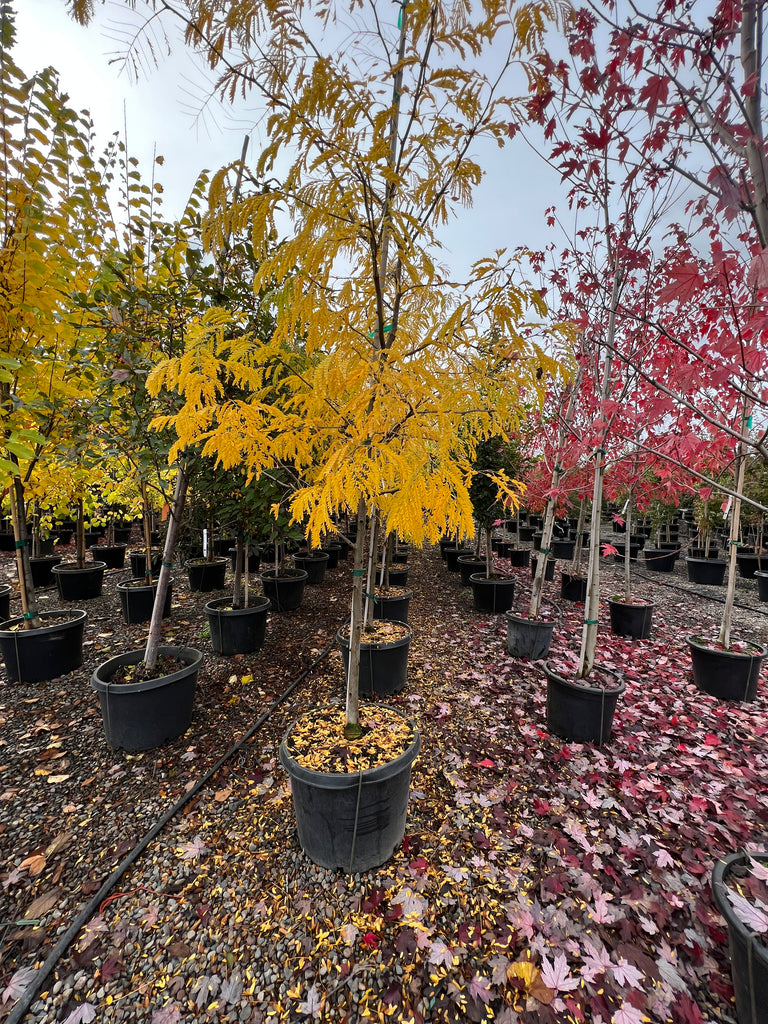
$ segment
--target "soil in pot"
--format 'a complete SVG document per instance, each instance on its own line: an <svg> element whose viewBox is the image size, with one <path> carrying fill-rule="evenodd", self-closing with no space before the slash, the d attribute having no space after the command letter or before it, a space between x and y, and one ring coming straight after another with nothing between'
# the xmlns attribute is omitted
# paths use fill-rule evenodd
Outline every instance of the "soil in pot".
<svg viewBox="0 0 768 1024"><path fill-rule="evenodd" d="M190 648L161 646L158 652L158 664L151 670L143 664L144 650L128 652L117 656L98 666L91 677L91 687L99 693L105 737L110 747L131 752L154 749L186 732L191 722L197 678L202 657L200 652Z"/></svg>
<svg viewBox="0 0 768 1024"><path fill-rule="evenodd" d="M489 579L484 572L471 574L470 580L472 588L474 608L481 613L498 614L508 611L512 606L514 600L515 586L515 578L492 575Z"/></svg>
<svg viewBox="0 0 768 1024"><path fill-rule="evenodd" d="M768 652L766 648L747 642L732 641L730 649L726 650L714 642L700 636L692 635L687 638L691 656L694 681L698 689L719 699L751 702L756 698L759 677L763 660Z"/></svg>
<svg viewBox="0 0 768 1024"><path fill-rule="evenodd" d="M204 608L210 629L211 641L214 651L223 655L249 654L261 650L265 640L268 612L271 603L267 597L256 597L247 608L236 609L232 607L232 598L228 597L208 602Z"/></svg>
<svg viewBox="0 0 768 1024"><path fill-rule="evenodd" d="M157 582L148 583L140 579L121 581L117 585L117 589L120 600L123 617L126 624L134 624L151 621L157 587ZM162 618L169 618L171 610L172 590L172 581L169 580L163 608Z"/></svg>
<svg viewBox="0 0 768 1024"><path fill-rule="evenodd" d="M88 614L81 609L44 611L40 613L41 629L25 630L23 617L10 618L0 626L0 652L5 663L9 682L33 683L48 680L73 671L82 665L83 634Z"/></svg>
<svg viewBox="0 0 768 1024"><path fill-rule="evenodd" d="M591 742L599 746L610 740L615 709L619 698L626 688L626 683L617 672L595 665L587 679L577 679L567 664L544 662L543 668L547 681L547 726L550 732L572 742Z"/></svg>
<svg viewBox="0 0 768 1024"><path fill-rule="evenodd" d="M543 619L533 619L515 614L510 611L505 616L507 627L507 650L512 657L530 660L540 660L547 657L555 624L553 620Z"/></svg>
<svg viewBox="0 0 768 1024"><path fill-rule="evenodd" d="M611 628L614 635L629 637L635 639L646 639L651 635L655 602L632 602L628 603L617 597L608 600Z"/></svg>
<svg viewBox="0 0 768 1024"><path fill-rule="evenodd" d="M388 695L401 691L406 685L408 656L412 633L407 623L395 620L375 620L372 625L363 631L360 656L359 691L361 695L372 696ZM341 649L345 678L349 669L349 625L345 624L337 633L337 641Z"/></svg>
<svg viewBox="0 0 768 1024"><path fill-rule="evenodd" d="M375 597L373 615L375 619L393 620L407 623L410 601L414 592L403 586L391 586L386 589L377 585L375 589Z"/></svg>
<svg viewBox="0 0 768 1024"><path fill-rule="evenodd" d="M323 867L355 873L370 870L383 864L403 841L409 797L411 767L420 749L420 735L413 721L394 708L362 704L359 714L364 736L352 742L344 738L345 710L337 706L321 707L308 712L286 732L280 747L280 761L290 777L299 843L310 860Z"/></svg>
<svg viewBox="0 0 768 1024"><path fill-rule="evenodd" d="M294 610L300 606L303 598L305 584L307 580L307 571L298 569L286 569L282 568L278 570L262 570L260 574L265 596L269 598L273 611L285 611Z"/></svg>

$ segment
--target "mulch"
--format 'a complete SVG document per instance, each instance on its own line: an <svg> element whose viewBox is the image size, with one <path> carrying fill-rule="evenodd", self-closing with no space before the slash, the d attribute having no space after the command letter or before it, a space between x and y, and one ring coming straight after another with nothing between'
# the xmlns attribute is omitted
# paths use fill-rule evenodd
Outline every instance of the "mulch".
<svg viewBox="0 0 768 1024"><path fill-rule="evenodd" d="M106 747L97 696L88 685L93 668L118 652L143 646L145 627L123 624L114 583L128 574L108 572L101 598L89 602L83 669L45 683L10 685L0 673L0 1017L38 1022L131 1021L171 1024L180 1021L394 1021L607 1022L735 1020L724 924L712 902L708 880L715 860L746 844L759 847L768 819L765 683L753 704L720 704L693 686L685 637L717 623L721 590L689 587L680 565L671 576L637 573L637 593L656 599L654 635L646 642L612 637L602 608L598 661L626 678L609 745L567 743L548 733L542 667L513 659L506 652L504 618L475 612L470 592L430 548L412 553L409 566L411 644L407 687L391 701L419 721L423 746L413 771L405 841L382 868L354 876L313 866L298 847L287 779L276 755L282 735L301 710L342 696L343 669L334 634L347 616L352 564L340 562L293 612L270 614L265 647L256 655L228 658L213 654L205 634L203 604L226 593L191 594L182 569L175 569L172 616L164 625L164 642L197 647L204 652L192 725L185 736L157 751L130 755ZM560 600L558 572L546 591L559 617L551 652L561 660L578 646L584 609ZM751 581L740 581L736 625L754 641L768 641L768 621ZM604 560L603 600L618 592L619 569ZM510 569L518 581L515 608L523 611L530 570ZM18 1017L18 998L30 982L38 992L28 1011ZM167 819L138 856L136 846L164 815ZM11 557L1 556L0 580L14 578ZM121 865L125 868L92 908L105 880ZM67 932L85 908L88 916L71 943ZM54 589L40 594L44 609L60 605ZM306 672L282 704L277 698Z"/></svg>

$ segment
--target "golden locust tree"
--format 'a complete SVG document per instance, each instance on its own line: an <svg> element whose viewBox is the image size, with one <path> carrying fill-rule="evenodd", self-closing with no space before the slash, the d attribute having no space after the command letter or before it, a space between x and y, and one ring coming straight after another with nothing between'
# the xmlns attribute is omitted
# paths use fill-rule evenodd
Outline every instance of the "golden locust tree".
<svg viewBox="0 0 768 1024"><path fill-rule="evenodd" d="M483 173L473 154L482 139L503 145L516 104L502 87L516 65L536 77L524 59L553 11L541 4L511 5L490 0L469 7L422 0L397 6L321 3L210 4L205 1L175 8L186 21L188 42L201 48L221 73L221 91L250 90L264 101L266 145L238 202L230 201L230 167L212 180L205 240L215 253L224 247L229 231L249 230L257 263L253 290L271 301L275 329L269 342L258 345L234 327L225 308L211 309L199 322L182 357L167 362L155 372L154 386L177 387L185 401L174 421L180 449L198 445L226 466L245 465L253 476L283 460L302 470L306 484L294 495L292 513L316 540L342 512L359 516L353 603L348 720L356 723L356 658L362 624L362 567L366 517L375 512L388 529L416 541L450 531L472 532L471 465L479 439L513 430L527 404L539 401L543 380L558 368L546 345L536 343L531 322L546 312L537 293L520 278L516 262L501 250L475 264L467 281L454 283L440 263L439 229L457 210L468 207Z"/></svg>

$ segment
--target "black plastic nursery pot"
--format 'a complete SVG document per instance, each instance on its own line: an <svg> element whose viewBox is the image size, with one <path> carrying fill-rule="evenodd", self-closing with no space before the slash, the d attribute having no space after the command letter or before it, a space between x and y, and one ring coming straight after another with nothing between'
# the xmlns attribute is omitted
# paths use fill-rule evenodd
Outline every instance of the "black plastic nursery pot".
<svg viewBox="0 0 768 1024"><path fill-rule="evenodd" d="M104 561L108 569L123 569L125 562L125 558L127 547L125 544L117 544L113 546L95 546L90 548L91 555L94 561Z"/></svg>
<svg viewBox="0 0 768 1024"><path fill-rule="evenodd" d="M212 647L218 654L227 655L254 653L261 649L265 640L267 620L270 603L269 598L256 596L248 608L236 609L231 608L231 597L218 599L207 603L204 608L210 630Z"/></svg>
<svg viewBox="0 0 768 1024"><path fill-rule="evenodd" d="M227 559L223 557L218 557L211 561L203 561L189 562L186 567L189 581L190 589L197 592L210 592L224 588L227 563Z"/></svg>
<svg viewBox="0 0 768 1024"><path fill-rule="evenodd" d="M137 579L117 583L117 589L120 600L123 617L126 624L134 624L151 621L157 587L156 583L149 583ZM162 618L169 618L171 611L172 585L173 581L169 580L162 613Z"/></svg>
<svg viewBox="0 0 768 1024"><path fill-rule="evenodd" d="M401 625L408 633L390 641L371 643L366 643L364 637L361 644L359 678L359 693L364 696L378 696L394 694L401 691L406 685L409 648L413 633L407 623L399 620L388 620L394 625ZM345 678L349 669L349 638L344 636L341 630L337 634L336 639L341 649Z"/></svg>
<svg viewBox="0 0 768 1024"><path fill-rule="evenodd" d="M385 593L381 588L376 588L373 615L374 619L407 622L410 602L414 592L398 586L395 593Z"/></svg>
<svg viewBox="0 0 768 1024"><path fill-rule="evenodd" d="M479 612L493 614L499 614L508 611L512 606L514 600L515 586L515 577L507 577L487 578L484 571L471 574L470 580L472 588L474 608Z"/></svg>
<svg viewBox="0 0 768 1024"><path fill-rule="evenodd" d="M535 530L533 526L524 526L520 525L518 532L518 536L520 541L524 542L533 540Z"/></svg>
<svg viewBox="0 0 768 1024"><path fill-rule="evenodd" d="M561 540L553 539L551 542L551 553L553 558L558 558L566 560L572 559L575 551L575 540Z"/></svg>
<svg viewBox="0 0 768 1024"><path fill-rule="evenodd" d="M689 636L687 640L691 654L694 682L699 690L719 699L750 702L756 698L759 677L763 660L768 652L765 648L755 645L749 645L752 649L748 651L724 650L708 645L699 637Z"/></svg>
<svg viewBox="0 0 768 1024"><path fill-rule="evenodd" d="M297 609L302 602L305 584L307 580L307 572L302 569L283 569L278 573L274 570L263 570L260 574L265 596L269 598L273 611L288 611Z"/></svg>
<svg viewBox="0 0 768 1024"><path fill-rule="evenodd" d="M724 560L718 560L710 558L699 558L685 557L688 581L699 585L722 586L724 582L727 564Z"/></svg>
<svg viewBox="0 0 768 1024"><path fill-rule="evenodd" d="M708 553L705 547L691 547L688 553L690 558L701 559L710 559L719 560L719 549L714 546L710 546Z"/></svg>
<svg viewBox="0 0 768 1024"><path fill-rule="evenodd" d="M728 928L728 942L738 1024L765 1024L768 1020L768 950L762 938L740 919L728 897L728 879L734 868L748 865L746 851L739 851L719 860L715 865L712 875L712 889L713 899ZM750 852L749 857L765 866L768 861L768 851Z"/></svg>
<svg viewBox="0 0 768 1024"><path fill-rule="evenodd" d="M764 571L758 571L754 574L758 587L758 599L761 601L768 601L768 572Z"/></svg>
<svg viewBox="0 0 768 1024"><path fill-rule="evenodd" d="M470 577L475 573L485 572L486 568L486 560L472 555L465 555L458 558L458 563L462 586L470 586Z"/></svg>
<svg viewBox="0 0 768 1024"><path fill-rule="evenodd" d="M112 679L120 666L137 664L143 660L144 650L128 652L116 656L96 667L91 679L91 686L99 694L105 738L110 747L132 752L154 749L184 734L191 723L196 686L202 655L198 650L184 647L162 646L157 650L160 657L167 656L176 660L179 666L175 671L157 678L130 683L113 683Z"/></svg>
<svg viewBox="0 0 768 1024"><path fill-rule="evenodd" d="M465 547L447 547L445 550L445 559L447 569L452 572L459 572L459 566L458 559L462 556L473 556L472 549Z"/></svg>
<svg viewBox="0 0 768 1024"><path fill-rule="evenodd" d="M397 566L393 565L389 567L388 578L388 583L392 586L405 586L408 580L409 572L408 566ZM376 585L383 585L385 571L382 566L378 566L376 572Z"/></svg>
<svg viewBox="0 0 768 1024"><path fill-rule="evenodd" d="M60 609L41 612L38 616L43 624L39 629L24 630L24 616L12 618L3 623L0 629L0 652L5 663L9 682L21 682L30 683L48 680L68 673L82 666L83 633L87 618L86 611L78 609Z"/></svg>
<svg viewBox="0 0 768 1024"><path fill-rule="evenodd" d="M614 557L614 561L619 563L624 561L626 553L626 543L616 541L613 545L618 553ZM638 560L640 550L642 550L642 545L634 543L630 543L630 560Z"/></svg>
<svg viewBox="0 0 768 1024"><path fill-rule="evenodd" d="M509 611L505 616L507 627L507 650L512 657L533 660L540 660L546 657L549 651L555 624L553 620L535 619L517 615Z"/></svg>
<svg viewBox="0 0 768 1024"><path fill-rule="evenodd" d="M260 555L258 551L250 550L248 556L247 563L247 571L250 573L258 573L260 566ZM237 548L229 548L227 553L230 559L231 570L234 572L236 568Z"/></svg>
<svg viewBox="0 0 768 1024"><path fill-rule="evenodd" d="M675 551L668 551L660 549L645 547L643 551L645 562L645 566L649 571L669 573L673 571L677 555Z"/></svg>
<svg viewBox="0 0 768 1024"><path fill-rule="evenodd" d="M325 545L320 550L328 555L328 561L326 565L326 570L332 570L337 568L342 548L341 544L333 542Z"/></svg>
<svg viewBox="0 0 768 1024"><path fill-rule="evenodd" d="M407 549L400 549L392 552L392 562L396 564L403 565L408 562L408 557L409 553Z"/></svg>
<svg viewBox="0 0 768 1024"><path fill-rule="evenodd" d="M10 619L10 600L12 588L9 584L0 584L0 621L4 621Z"/></svg>
<svg viewBox="0 0 768 1024"><path fill-rule="evenodd" d="M768 569L768 554L759 555L756 553L749 553L737 552L736 558L738 571L743 578L750 579L754 577L756 572Z"/></svg>
<svg viewBox="0 0 768 1024"><path fill-rule="evenodd" d="M63 563L53 567L52 572L56 581L60 598L67 601L76 601L93 599L101 597L104 573L106 569L106 563L102 561L94 561L82 569L73 563Z"/></svg>
<svg viewBox="0 0 768 1024"><path fill-rule="evenodd" d="M610 616L611 630L615 635L639 639L647 639L652 632L654 602L638 603L628 603L610 598L608 602Z"/></svg>
<svg viewBox="0 0 768 1024"><path fill-rule="evenodd" d="M295 565L297 569L303 569L307 574L306 583L313 585L319 584L323 582L330 557L327 552L317 551L310 554L298 554L293 556Z"/></svg>
<svg viewBox="0 0 768 1024"><path fill-rule="evenodd" d="M412 766L421 748L421 737L414 724L414 738L407 750L390 763L350 774L315 771L299 764L290 754L287 745L291 729L287 731L279 749L280 760L290 779L299 843L306 856L317 865L334 870L340 869L351 874L370 870L385 863L402 842L405 832Z"/></svg>
<svg viewBox="0 0 768 1024"><path fill-rule="evenodd" d="M552 558L548 558L544 573L545 581L551 582L554 581L554 576L556 561ZM538 556L535 554L531 554L530 559L531 576L535 579L538 563Z"/></svg>
<svg viewBox="0 0 768 1024"><path fill-rule="evenodd" d="M544 662L542 667L547 680L547 727L551 733L573 742L591 742L599 746L610 740L615 709L619 698L625 691L627 685L619 673L596 665L594 669L611 676L616 682L615 686L600 686L595 678L593 685L587 685L581 681L564 678L554 671Z"/></svg>
<svg viewBox="0 0 768 1024"><path fill-rule="evenodd" d="M146 579L146 555L145 551L131 551L129 555L129 559L132 577L138 579ZM151 576L158 576L161 566L162 556L162 552L153 552L151 555Z"/></svg>
<svg viewBox="0 0 768 1024"><path fill-rule="evenodd" d="M35 588L50 586L54 584L55 580L53 573L54 566L60 564L62 560L62 556L46 556L42 557L34 557L30 558L30 564L32 581Z"/></svg>
<svg viewBox="0 0 768 1024"><path fill-rule="evenodd" d="M574 575L563 570L561 573L561 581L560 594L563 599L568 601L584 603L586 599L587 589L587 580L585 577Z"/></svg>
<svg viewBox="0 0 768 1024"><path fill-rule="evenodd" d="M511 547L507 550L506 556L509 560L511 567L528 567L530 563L531 551L527 548L523 549L519 548Z"/></svg>

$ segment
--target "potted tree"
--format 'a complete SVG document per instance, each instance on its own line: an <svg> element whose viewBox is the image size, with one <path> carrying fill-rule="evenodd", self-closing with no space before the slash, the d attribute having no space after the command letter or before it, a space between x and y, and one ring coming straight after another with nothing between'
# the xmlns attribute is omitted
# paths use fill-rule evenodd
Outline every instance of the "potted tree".
<svg viewBox="0 0 768 1024"><path fill-rule="evenodd" d="M211 327L209 348L156 370L158 383L176 379L189 400L176 419L181 446L198 441L227 468L241 461L255 477L287 458L305 477L289 504L292 516L316 546L341 515L353 514L357 521L344 708L304 713L284 737L279 756L290 776L300 843L311 859L327 866L360 872L385 861L403 836L411 766L421 743L416 725L391 709L361 709L358 686L361 647L367 623L363 596L372 592L375 547L368 545L370 520L376 519L411 544L472 530L467 474L478 440L517 423L523 387L530 403L543 391L539 377L557 372L557 363L518 330L521 311L543 311L536 292L514 278L515 265L483 261L460 288L433 273L433 230L452 194L469 200L471 178L468 139L506 131L510 101L495 94L496 75L469 77L482 101L457 133L444 118L465 93L458 79L444 74L448 54L506 32L506 16L484 7L445 20L441 8L427 22L401 5L398 30L380 21L372 37L385 45L383 54L333 49L329 37L309 37L315 23L295 9L290 37L273 36L289 78L265 81L261 58L248 81L271 96L270 142L256 166L256 181L268 173L279 152L298 143L298 153L280 186L256 189L231 210L225 205L226 170L214 181L211 238L222 220L250 224L258 266L253 289L269 286L277 296L274 334L257 352ZM207 403L204 439L194 409L201 391L186 387L186 366L210 366L209 382L216 378L216 359L226 358L230 372L239 373L246 355L254 385L248 404L228 405L217 394ZM270 226L278 209L291 213L293 233L275 250ZM277 365L285 376L286 400L264 401L264 387ZM416 107L398 129L399 100L405 94ZM371 763L364 754L385 737L383 763ZM372 811L377 805L376 828L358 829L358 823ZM502 62L523 56L519 36ZM434 45L441 53L440 67L429 64ZM456 351L474 353L468 363L451 355ZM319 163L309 155L317 146L324 156ZM246 422L261 424L258 431L242 429ZM304 54L317 55L305 68ZM286 48L297 60L285 63Z"/></svg>

